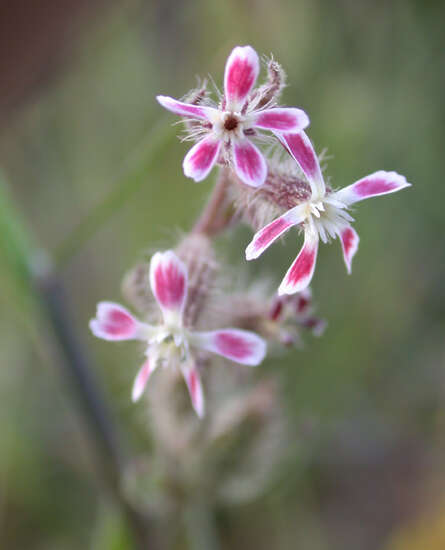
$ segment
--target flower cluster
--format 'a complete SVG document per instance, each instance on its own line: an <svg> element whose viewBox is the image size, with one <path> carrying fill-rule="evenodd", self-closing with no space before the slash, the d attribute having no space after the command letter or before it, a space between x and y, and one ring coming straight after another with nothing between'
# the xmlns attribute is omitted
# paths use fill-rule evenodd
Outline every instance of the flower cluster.
<svg viewBox="0 0 445 550"><path fill-rule="evenodd" d="M148 344L145 353L146 359L139 371L134 382L132 394L133 401L137 401L141 396L152 372L159 366L177 366L181 369L188 388L193 406L200 417L204 414L204 398L199 374L193 352L193 348L218 354L238 363L255 366L263 360L266 350L265 342L254 333L238 329L228 329L200 332L184 326L183 315L188 295L187 268L173 251L157 252L150 261L150 286L162 314L159 324L154 325L139 321L122 306L111 302L99 302L96 318L90 321L90 328L95 336L109 341L140 340Z"/></svg>
<svg viewBox="0 0 445 550"><path fill-rule="evenodd" d="M158 252L152 257L147 279L160 312L154 324L138 320L124 307L112 302L99 302L96 318L89 323L94 335L107 340L139 340L144 342L146 359L135 379L133 390L133 401L140 399L151 373L159 366L177 367L183 374L194 408L200 417L205 411L200 371L214 353L243 365L258 365L265 357L267 340L286 346L300 342L299 329L305 328L320 336L326 323L314 316L309 286L314 273L319 243L339 237L347 270L350 274L352 260L358 248L359 238L352 226L351 206L366 198L396 192L410 185L404 177L395 172L377 171L340 190L335 190L326 184L316 152L305 130L310 123L307 114L300 108L279 106L279 98L285 83L284 71L274 59L267 60L267 76L264 83L256 85L260 70L259 56L251 46L234 47L226 63L223 92L217 102L212 101L206 83L198 90L192 91L181 101L168 96L157 96L158 102L168 110L182 117L186 131L186 138L196 142L185 156L183 163L184 175L196 181L204 180L216 164L220 167L220 176L209 204L187 240L174 251ZM208 280L214 276L205 257L211 249L210 238L241 220L247 221L256 232L245 253L247 261L256 259L291 227L296 226L304 235L304 244L273 298L255 297L247 292L240 296L224 295L225 313L221 325L211 319ZM212 330L197 330L200 326L216 328ZM218 329L225 323L235 328Z"/></svg>
<svg viewBox="0 0 445 550"><path fill-rule="evenodd" d="M157 99L162 106L176 114L195 120L200 124L194 126L194 136L200 139L185 156L183 166L185 175L197 181L205 179L216 162L225 163L232 163L236 174L243 183L255 187L261 186L267 177L267 164L265 158L249 138L260 137L261 130L268 130L277 135L301 131L309 125L309 119L305 112L300 109L275 107L275 97L264 97L270 94L269 89L254 88L259 72L259 61L257 53L249 46L234 48L227 61L224 78L224 93L218 105L209 102L205 104L201 100L199 106L178 101L168 96L158 96Z"/></svg>
<svg viewBox="0 0 445 550"><path fill-rule="evenodd" d="M351 225L353 219L347 209L354 203L370 197L396 192L410 185L404 177L394 172L378 171L359 180L346 188L336 191L326 187L317 156L309 139L303 131L297 134L285 134L281 136L283 143L304 173L310 186L308 197L288 210L282 215L257 232L246 250L246 260L256 259L277 239L293 226L299 226L304 231L304 246L286 274L278 290L278 294L293 294L307 288L313 276L317 256L319 239L324 243L332 238L339 237L347 270L350 274L352 260L358 248L359 237Z"/></svg>

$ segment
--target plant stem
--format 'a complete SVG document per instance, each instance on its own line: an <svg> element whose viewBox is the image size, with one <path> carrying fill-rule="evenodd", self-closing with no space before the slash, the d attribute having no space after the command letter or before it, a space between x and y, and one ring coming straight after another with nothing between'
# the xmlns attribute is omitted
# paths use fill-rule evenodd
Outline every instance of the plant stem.
<svg viewBox="0 0 445 550"><path fill-rule="evenodd" d="M223 166L220 170L217 181L209 200L197 220L191 231L193 233L201 233L211 238L229 226L233 219L233 212L230 201L228 199L227 192L231 182L231 173L229 167Z"/></svg>
<svg viewBox="0 0 445 550"><path fill-rule="evenodd" d="M132 508L122 493L120 486L121 472L124 461L124 456L115 426L98 386L92 375L93 370L73 330L68 309L65 302L60 281L53 271L51 262L47 254L36 246L26 229L26 226L9 195L6 183L0 173L0 250L3 254L3 260L11 267L21 291L29 297L31 304L38 314L42 314L62 355L62 361L57 360L70 384L76 391L72 393L76 397L80 409L88 420L88 425L95 454L99 462L98 475L104 482L119 505L122 513L133 536L136 548L143 550L148 548L155 549L154 537L148 518L144 517Z"/></svg>
<svg viewBox="0 0 445 550"><path fill-rule="evenodd" d="M215 515L213 505L209 503L207 498L201 495L192 496L186 511L186 522L191 550L220 550L221 546L219 541L219 537L215 523Z"/></svg>
<svg viewBox="0 0 445 550"><path fill-rule="evenodd" d="M46 276L38 278L35 287L40 297L49 322L52 328L55 339L64 356L65 374L71 388L75 388L75 393L82 410L86 418L96 450L96 455L100 463L99 475L105 482L111 493L119 505L133 536L136 548L143 550L150 548L155 549L151 521L133 508L122 494L120 484L122 471L126 458L121 447L116 427L112 421L110 412L99 389L86 356L72 328L62 286L59 280L52 273Z"/></svg>

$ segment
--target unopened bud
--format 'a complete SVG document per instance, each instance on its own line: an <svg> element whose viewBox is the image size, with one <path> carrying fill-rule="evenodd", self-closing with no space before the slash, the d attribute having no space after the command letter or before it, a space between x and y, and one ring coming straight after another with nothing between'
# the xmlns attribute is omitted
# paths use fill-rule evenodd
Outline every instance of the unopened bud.
<svg viewBox="0 0 445 550"><path fill-rule="evenodd" d="M268 164L268 174L265 182L258 190L247 186L233 186L234 199L238 212L255 232L278 216L297 205L310 200L312 189L293 159L280 163L273 158Z"/></svg>
<svg viewBox="0 0 445 550"><path fill-rule="evenodd" d="M282 91L285 86L286 76L284 71L280 64L272 58L267 62L268 77L266 82L255 91L256 108L262 108L269 105L274 104L278 101Z"/></svg>

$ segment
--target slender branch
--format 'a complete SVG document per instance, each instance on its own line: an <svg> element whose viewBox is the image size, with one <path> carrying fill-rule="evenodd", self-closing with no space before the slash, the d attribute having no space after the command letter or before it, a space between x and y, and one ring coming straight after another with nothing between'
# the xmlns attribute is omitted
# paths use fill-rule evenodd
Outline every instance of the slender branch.
<svg viewBox="0 0 445 550"><path fill-rule="evenodd" d="M221 550L221 546L218 533L218 530L215 519L215 512L213 504L203 495L199 494L191 497L190 501L186 509L185 518L191 550Z"/></svg>
<svg viewBox="0 0 445 550"><path fill-rule="evenodd" d="M0 173L0 250L3 254L3 259L14 273L17 284L30 299L31 306L36 306L37 313L43 313L62 356L63 361L58 361L71 386L77 390L73 394L88 421L87 425L90 430L92 447L99 462L98 473L118 503L134 538L135 547L141 550L157 548L150 520L132 508L122 493L120 483L124 456L115 426L98 386L92 375L93 370L74 332L63 294L61 283L51 269L52 265L48 256L35 246L23 220L9 195L6 183Z"/></svg>
<svg viewBox="0 0 445 550"><path fill-rule="evenodd" d="M126 458L120 443L117 430L99 387L93 376L92 371L85 353L72 328L70 317L61 283L54 275L49 274L43 278L37 279L35 288L39 295L53 331L54 337L64 356L65 373L70 383L70 387L74 389L86 419L96 448L96 455L100 462L99 475L105 482L119 505L133 536L136 547L141 550L149 548L155 549L154 530L151 520L134 509L123 495L121 489L121 475Z"/></svg>
<svg viewBox="0 0 445 550"><path fill-rule="evenodd" d="M227 193L232 180L230 170L227 166L223 166L220 170L217 181L209 200L197 220L191 232L204 234L210 237L214 236L229 226L233 218L233 213L232 206Z"/></svg>
<svg viewBox="0 0 445 550"><path fill-rule="evenodd" d="M100 447L100 452L107 461L103 463L106 468L106 474L114 486L117 482L116 475L123 463L122 451L119 447L116 426L112 423L110 413L105 405L104 399L94 378L86 357L77 338L71 328L63 289L59 280L52 273L46 276L38 278L35 284L56 340L62 351L67 364L67 374L71 383L70 386L75 388L84 412L88 419L88 425L92 430L96 445Z"/></svg>

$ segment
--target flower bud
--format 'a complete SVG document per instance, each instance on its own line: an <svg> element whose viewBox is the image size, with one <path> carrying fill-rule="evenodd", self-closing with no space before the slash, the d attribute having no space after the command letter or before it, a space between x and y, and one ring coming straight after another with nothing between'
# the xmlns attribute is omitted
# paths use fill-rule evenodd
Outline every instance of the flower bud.
<svg viewBox="0 0 445 550"><path fill-rule="evenodd" d="M274 104L279 100L282 91L285 86L286 79L286 75L283 68L278 62L271 58L267 63L267 70L268 74L267 81L256 90L255 94L255 98L257 102L257 108L262 108L269 105Z"/></svg>
<svg viewBox="0 0 445 550"><path fill-rule="evenodd" d="M311 189L303 175L293 161L279 162L276 157L268 161L268 174L264 184L259 189L253 189L246 186L232 186L237 211L248 224L256 231L289 209L308 200L311 195Z"/></svg>

